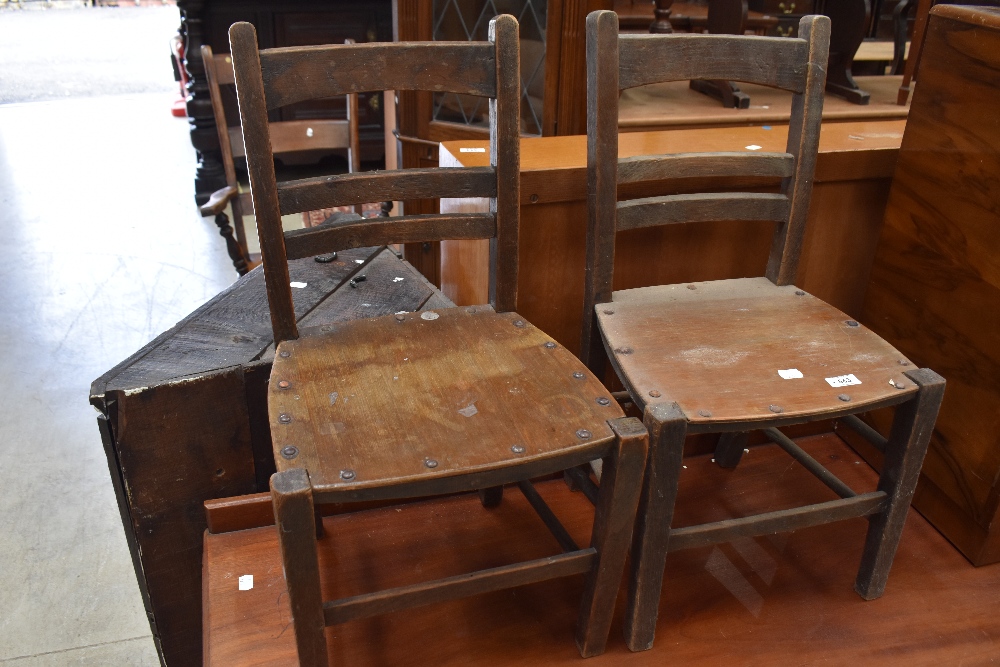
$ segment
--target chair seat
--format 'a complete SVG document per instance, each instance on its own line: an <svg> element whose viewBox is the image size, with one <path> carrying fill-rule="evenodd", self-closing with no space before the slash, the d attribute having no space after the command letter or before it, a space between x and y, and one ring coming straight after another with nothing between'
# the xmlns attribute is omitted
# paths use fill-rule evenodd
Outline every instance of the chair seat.
<svg viewBox="0 0 1000 667"><path fill-rule="evenodd" d="M277 470L306 468L315 492L365 497L364 489L419 484L450 476L526 466L558 463L560 457L580 455L613 441L614 435L606 420L624 416L616 401L575 356L515 313L496 314L488 305L392 315L340 324L329 333L286 341L277 347L267 398ZM393 497L382 490L378 497Z"/></svg>
<svg viewBox="0 0 1000 667"><path fill-rule="evenodd" d="M891 345L832 306L790 285L778 287L764 277L641 288L613 293L612 303L596 305L597 318L609 356L639 407L652 402L677 402L695 431L699 425L752 422L780 417L817 419L900 398L916 392L917 386L902 373L915 367Z"/></svg>

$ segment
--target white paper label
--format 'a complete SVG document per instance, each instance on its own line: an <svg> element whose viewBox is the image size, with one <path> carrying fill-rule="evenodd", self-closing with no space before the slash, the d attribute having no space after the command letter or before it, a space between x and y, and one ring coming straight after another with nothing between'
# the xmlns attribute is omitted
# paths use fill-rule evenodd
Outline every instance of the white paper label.
<svg viewBox="0 0 1000 667"><path fill-rule="evenodd" d="M825 378L826 382L832 387L839 387L855 385L859 385L863 383L853 374L844 375L835 377Z"/></svg>
<svg viewBox="0 0 1000 667"><path fill-rule="evenodd" d="M485 153L487 148L483 147L461 147L460 150L461 153Z"/></svg>
<svg viewBox="0 0 1000 667"><path fill-rule="evenodd" d="M294 288L303 288L307 287L307 283L303 282L294 281L290 281L290 286Z"/></svg>
<svg viewBox="0 0 1000 667"><path fill-rule="evenodd" d="M793 369L779 370L777 371L780 377L784 379L799 379L804 377L802 373L798 369L792 368Z"/></svg>
<svg viewBox="0 0 1000 667"><path fill-rule="evenodd" d="M760 150L762 147L759 145L752 144L752 145L745 146L747 150L754 151Z"/></svg>
<svg viewBox="0 0 1000 667"><path fill-rule="evenodd" d="M439 318L439 314L435 312L431 311L427 311L422 313L420 317L424 320L430 321L435 320Z"/></svg>
<svg viewBox="0 0 1000 667"><path fill-rule="evenodd" d="M238 587L240 591L252 590L253 586L253 575L249 574L245 575L241 575L238 580Z"/></svg>

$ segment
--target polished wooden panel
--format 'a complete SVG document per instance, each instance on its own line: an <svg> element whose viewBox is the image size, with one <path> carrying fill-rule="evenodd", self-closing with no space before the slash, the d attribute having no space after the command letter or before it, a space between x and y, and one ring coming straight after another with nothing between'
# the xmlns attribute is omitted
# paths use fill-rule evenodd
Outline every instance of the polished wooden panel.
<svg viewBox="0 0 1000 667"><path fill-rule="evenodd" d="M814 186L797 285L852 316L859 316L905 121L898 120L823 124ZM579 350L585 258L584 235L586 215L586 137L522 138L521 234L518 312L572 350ZM618 234L615 290L690 279L707 280L761 275L764 270L774 224L721 222L638 230ZM783 125L625 133L619 135L619 157L710 151L748 152L746 146L761 146L760 152L784 152L787 133ZM442 290L458 303L473 304L485 301L488 253L485 242L444 242L442 256ZM488 163L487 153L460 152L462 148L488 147L483 141L455 141L442 144L442 165L480 166ZM485 211L483 200L442 200L442 210ZM690 182L650 183L658 190L682 193L699 184L696 178ZM767 188L767 183L748 182L746 187ZM634 195L645 194L639 185ZM776 179L769 188L777 190Z"/></svg>
<svg viewBox="0 0 1000 667"><path fill-rule="evenodd" d="M1000 646L1000 624L995 613L995 591L1000 585L1000 568L973 568L917 512L910 512L887 592L878 602L863 602L850 590L867 522L858 519L791 534L739 540L732 543L669 554L656 644L649 653L629 653L618 630L612 632L606 653L593 664L621 667L814 664L909 665L991 664ZM328 518L320 553L326 595L347 595L539 557L558 552L558 546L519 494L510 492L496 511L482 512L475 494ZM465 667L470 663L527 667L584 665L564 634L574 617L582 580L570 578L328 628L333 664ZM295 644L288 625L287 598L274 592L284 587L273 527L206 536L205 617L209 652L205 665L286 664ZM706 456L684 459L677 511L677 526L693 525L759 511L834 499L835 495L797 465L780 465L788 458L775 446L753 447L736 471L722 470ZM833 435L799 441L800 445L858 491L873 491L877 480L870 467ZM535 485L578 543L586 543L593 512L582 494L570 492L560 480ZM254 574L254 589L237 591L237 577ZM516 530L528 539L506 540L506 530ZM623 599L615 608L615 628L622 621ZM333 545L343 554L333 558Z"/></svg>
<svg viewBox="0 0 1000 667"><path fill-rule="evenodd" d="M1000 75L1000 10L942 5L932 11L911 109L864 306L864 321L918 363L934 366L949 383L914 504L976 565L1000 561L1000 447L996 418L1000 410L1000 218L996 205L1000 198L1000 131L995 118L1000 96L994 83ZM888 415L875 422L884 432Z"/></svg>
<svg viewBox="0 0 1000 667"><path fill-rule="evenodd" d="M657 286L613 293L613 302L597 306L597 319L612 361L635 400L644 403L677 402L693 426L732 422L754 422L813 414L838 413L913 395L917 387L902 374L914 367L890 345L833 307L793 286L776 286L765 278L740 279ZM853 374L861 384L833 387L824 379ZM797 368L805 377L784 380L777 371Z"/></svg>
<svg viewBox="0 0 1000 667"><path fill-rule="evenodd" d="M273 366L269 404L275 453L287 445L298 446L299 456L287 459L276 456L279 470L306 467L316 490L356 493L386 485L398 486L477 471L481 472L543 460L565 451L590 448L613 437L607 421L623 414L604 386L568 351L514 313L496 314L487 306L443 310L421 314L411 313L366 320L334 329L322 337L303 338L283 344ZM448 446L459 435L463 447ZM354 476L343 480L343 470L353 470ZM591 436L580 438L579 429L589 430ZM597 399L609 398L609 405L599 405ZM511 450L516 444L524 448L520 453ZM455 348L461 340L469 345Z"/></svg>

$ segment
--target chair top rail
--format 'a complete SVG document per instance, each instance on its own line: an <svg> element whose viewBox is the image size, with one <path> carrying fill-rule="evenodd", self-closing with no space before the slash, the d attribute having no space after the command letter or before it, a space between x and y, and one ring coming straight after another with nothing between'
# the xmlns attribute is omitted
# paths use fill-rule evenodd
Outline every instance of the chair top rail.
<svg viewBox="0 0 1000 667"><path fill-rule="evenodd" d="M655 83L693 79L728 80L776 87L796 93L803 93L806 84L808 43L802 38L772 38L768 37L700 34L675 35L666 40L657 35L636 35L626 34L619 37L619 90Z"/></svg>
<svg viewBox="0 0 1000 667"><path fill-rule="evenodd" d="M737 176L785 178L794 174L794 156L788 153L766 152L762 153L740 152L712 152L708 153L685 153L636 156L618 159L617 180L619 185L631 183L688 178L739 177Z"/></svg>
<svg viewBox="0 0 1000 667"><path fill-rule="evenodd" d="M268 110L274 109L305 100L331 97L356 92L390 90L415 90L464 94L486 97L496 97L495 45L484 42L405 43L376 43L277 48L260 51L260 60Z"/></svg>

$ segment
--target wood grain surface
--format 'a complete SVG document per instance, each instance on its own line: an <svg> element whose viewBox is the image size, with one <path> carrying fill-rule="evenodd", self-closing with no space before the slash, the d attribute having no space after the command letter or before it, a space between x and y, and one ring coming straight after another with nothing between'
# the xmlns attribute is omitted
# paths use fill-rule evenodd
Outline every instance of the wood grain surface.
<svg viewBox="0 0 1000 667"><path fill-rule="evenodd" d="M851 589L866 527L863 518L802 531L669 554L655 647L647 653L629 653L619 631L625 598L620 596L607 652L586 664L631 667L677 664L693 666L813 664L908 665L992 664L1000 650L1000 624L995 613L995 590L1000 584L1000 568L973 568L917 512L910 512L885 596L865 603ZM483 511L475 494L329 518L319 546L325 596L350 595L558 553L558 545L518 493L509 493L497 510ZM583 578L568 578L327 628L332 664L421 666L516 665L523 667L584 664L567 637L577 609ZM206 665L288 665L294 648L274 527L206 536L205 614L208 643ZM773 446L754 447L735 471L721 469L706 456L684 460L675 523L681 527L837 497ZM871 491L877 482L874 472L834 435L798 441L800 445L858 491ZM560 480L535 485L579 544L587 543L593 511L582 494L570 492ZM254 589L237 591L237 578L253 573ZM525 539L507 539L513 531Z"/></svg>
<svg viewBox="0 0 1000 667"><path fill-rule="evenodd" d="M915 92L868 289L863 316L870 326L918 363L932 367L948 379L948 387L914 504L976 565L1000 561L1000 442L996 417L1000 412L1000 253L1000 219L997 208L1000 190L996 175L1000 170L1000 135L995 110L1000 101L995 83L1000 77L1000 14L999 10L942 5L932 10ZM875 424L886 432L889 415L883 415Z"/></svg>

